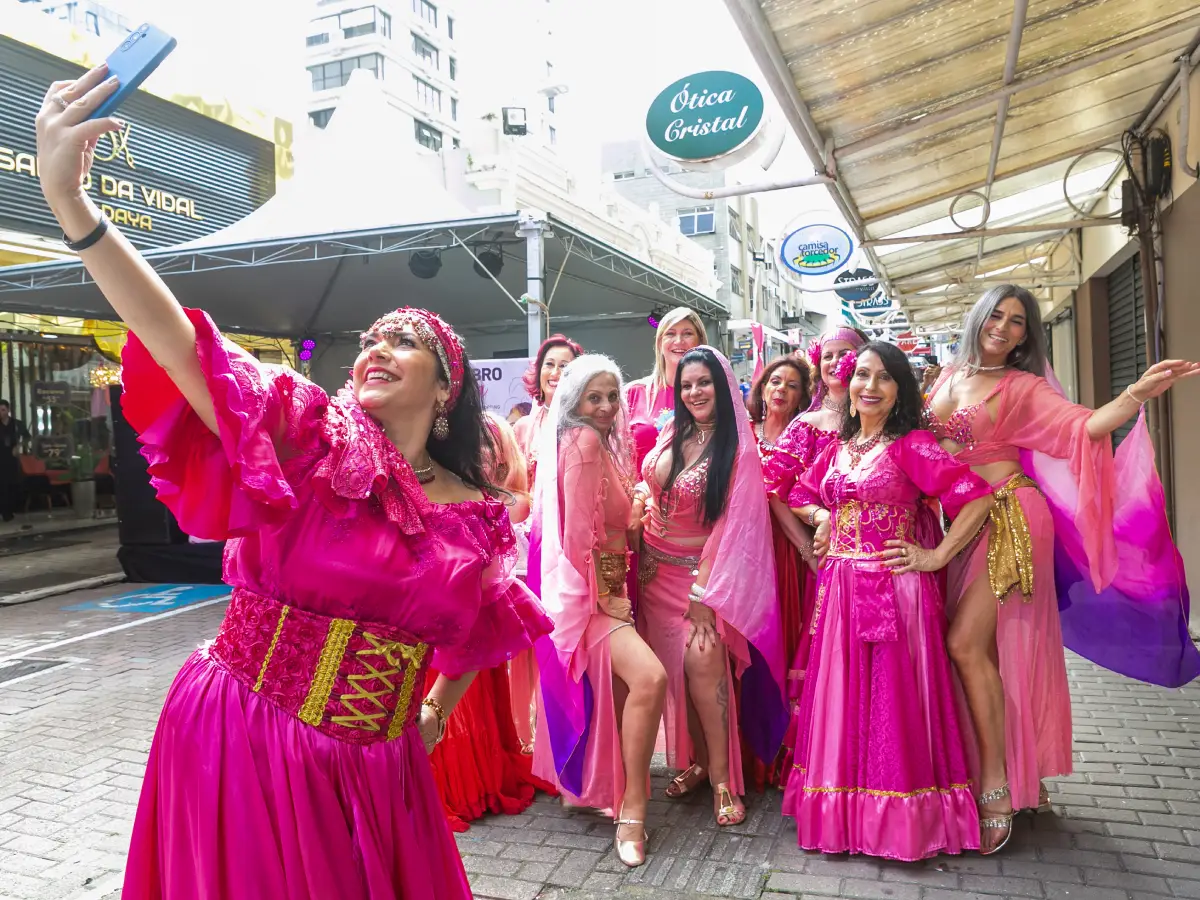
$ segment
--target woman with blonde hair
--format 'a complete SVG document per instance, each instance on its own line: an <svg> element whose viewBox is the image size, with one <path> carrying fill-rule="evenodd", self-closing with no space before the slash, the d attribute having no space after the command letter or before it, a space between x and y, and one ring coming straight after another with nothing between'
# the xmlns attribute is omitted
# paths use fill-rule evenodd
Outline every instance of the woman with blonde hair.
<svg viewBox="0 0 1200 900"><path fill-rule="evenodd" d="M625 398L629 413L630 428L636 450L635 463L639 472L645 457L654 446L662 429L674 412L676 373L680 361L686 353L698 346L708 343L707 331L699 315L688 307L677 307L669 312L660 320L655 337L655 362L653 371L649 376L626 384Z"/></svg>

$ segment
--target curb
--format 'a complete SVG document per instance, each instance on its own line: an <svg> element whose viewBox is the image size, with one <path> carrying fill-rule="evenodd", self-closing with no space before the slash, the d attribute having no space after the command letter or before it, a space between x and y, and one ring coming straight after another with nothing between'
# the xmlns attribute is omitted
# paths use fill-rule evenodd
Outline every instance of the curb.
<svg viewBox="0 0 1200 900"><path fill-rule="evenodd" d="M25 538L38 537L50 537L67 534L75 534L82 531L94 530L111 525L116 526L118 523L115 517L111 519L100 520L82 521L59 528L45 529L32 528L28 530L0 533L0 544Z"/></svg>
<svg viewBox="0 0 1200 900"><path fill-rule="evenodd" d="M126 577L124 572L98 576L38 589L0 596L0 607L17 605L71 592L92 588L100 587L124 581Z"/></svg>

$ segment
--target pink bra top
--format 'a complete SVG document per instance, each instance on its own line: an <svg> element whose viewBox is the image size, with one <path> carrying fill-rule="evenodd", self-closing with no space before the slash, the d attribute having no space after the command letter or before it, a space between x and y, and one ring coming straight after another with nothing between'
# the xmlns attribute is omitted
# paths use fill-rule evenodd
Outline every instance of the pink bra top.
<svg viewBox="0 0 1200 900"><path fill-rule="evenodd" d="M1007 377L1002 379L984 399L975 404L956 409L944 423L933 411L931 401L940 388L941 382L931 391L922 411L923 425L939 439L952 441L962 448L955 454L960 461L971 466L980 466L1003 461L1020 461L1020 450L1016 445L992 439L998 428L987 408L988 402L1002 390L1008 381Z"/></svg>

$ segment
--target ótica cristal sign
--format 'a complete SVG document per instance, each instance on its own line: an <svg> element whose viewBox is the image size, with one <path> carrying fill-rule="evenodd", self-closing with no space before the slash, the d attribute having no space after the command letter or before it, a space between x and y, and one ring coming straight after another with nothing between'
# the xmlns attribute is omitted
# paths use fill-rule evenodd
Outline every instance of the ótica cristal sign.
<svg viewBox="0 0 1200 900"><path fill-rule="evenodd" d="M753 82L738 73L715 70L697 73L678 80L659 93L651 104L646 117L647 135L654 146L667 157L682 162L702 162L725 156L745 146L758 134L764 120L764 100L761 92Z"/></svg>

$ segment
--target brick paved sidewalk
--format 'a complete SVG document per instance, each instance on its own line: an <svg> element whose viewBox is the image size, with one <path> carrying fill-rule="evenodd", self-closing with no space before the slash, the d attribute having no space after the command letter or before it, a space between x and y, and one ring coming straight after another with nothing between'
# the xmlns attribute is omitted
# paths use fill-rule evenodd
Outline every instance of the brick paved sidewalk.
<svg viewBox="0 0 1200 900"><path fill-rule="evenodd" d="M612 824L541 799L522 817L489 817L458 838L477 898L573 900L604 897L692 898L710 896L770 900L835 897L899 900L995 900L999 897L1032 897L1047 900L1133 900L1200 895L1200 686L1174 692L1132 683L1072 657L1069 664L1075 705L1076 775L1053 785L1056 816L1020 819L1013 841L1000 856L945 857L922 864L892 864L862 858L826 857L796 850L794 825L780 816L778 793L750 799L748 821L732 829L715 827L707 795L675 803L657 799L652 805L650 863L639 870L625 870L611 853ZM0 897L27 900L115 900L148 745L165 691L187 652L214 633L222 612L222 604L157 618L129 613L63 610L92 593L0 610L0 667L6 654L49 642L87 637L46 654L73 663L0 688ZM93 638L88 633L144 619L147 623ZM664 772L654 777L656 793L666 784Z"/></svg>

